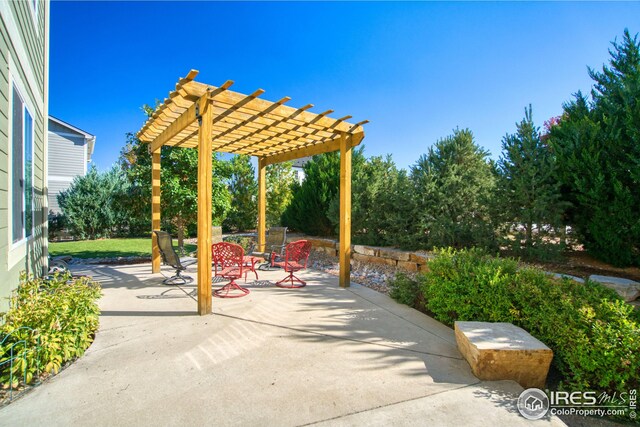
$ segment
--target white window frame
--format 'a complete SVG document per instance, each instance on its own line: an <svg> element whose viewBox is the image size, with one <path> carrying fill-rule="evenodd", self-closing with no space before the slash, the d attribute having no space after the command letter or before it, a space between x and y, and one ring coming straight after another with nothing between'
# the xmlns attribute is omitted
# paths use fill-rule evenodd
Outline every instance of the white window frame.
<svg viewBox="0 0 640 427"><path fill-rule="evenodd" d="M24 95L24 87L20 79L9 72L9 84L10 94L8 119L10 140L8 146L8 179L10 183L8 194L8 204L7 209L9 222L8 233L9 246L11 251L21 248L20 253L16 254L17 259L22 258L28 241L33 239L35 234L35 196L35 169L34 164L35 156L35 119L32 108L29 101ZM13 180L13 133L14 129L13 116L13 110L14 106L13 94L14 88L21 99L23 108L22 133L22 157L23 161L22 178L26 183L26 167L25 163L26 157L25 113L28 113L32 120L31 133L31 160L32 164L31 173L31 188L32 192L31 205L32 219L30 236L27 236L26 223L26 187L21 196L24 210L23 215L24 225L22 228L22 237L14 242L13 229L13 224L14 220L13 211L13 199L14 195ZM13 264L10 259L9 268Z"/></svg>

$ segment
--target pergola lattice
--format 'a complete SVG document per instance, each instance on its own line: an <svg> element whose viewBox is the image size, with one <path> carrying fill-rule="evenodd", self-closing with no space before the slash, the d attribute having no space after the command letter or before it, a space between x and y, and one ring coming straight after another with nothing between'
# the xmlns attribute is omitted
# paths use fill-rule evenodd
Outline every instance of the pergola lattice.
<svg viewBox="0 0 640 427"><path fill-rule="evenodd" d="M160 229L160 149L164 145L198 149L198 314L211 314L212 301L211 264L211 220L212 178L211 159L213 151L258 156L258 245L260 250L265 250L266 190L266 166L303 157L340 150L341 155L340 180L340 237L339 242L340 286L349 287L351 247L351 168L352 148L360 143L364 137L363 126L367 120L354 124L346 122L351 116L336 119L328 117L332 110L317 114L306 111L313 107L311 103L297 109L284 105L291 99L286 97L274 102L258 99L265 92L260 89L249 95L231 91L232 80L217 87L194 81L199 71L191 70L187 76L179 80L174 89L137 134L140 140L149 144L152 155L152 229ZM152 272L160 272L160 255L155 236L152 245Z"/></svg>

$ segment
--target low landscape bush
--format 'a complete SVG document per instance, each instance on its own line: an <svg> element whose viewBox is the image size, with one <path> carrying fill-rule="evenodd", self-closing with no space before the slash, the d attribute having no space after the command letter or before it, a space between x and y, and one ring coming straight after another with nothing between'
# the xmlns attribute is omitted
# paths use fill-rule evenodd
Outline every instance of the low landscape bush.
<svg viewBox="0 0 640 427"><path fill-rule="evenodd" d="M436 257L428 263L429 270L412 280L405 275L398 276L391 284L390 295L401 302L415 303L423 297L426 310L437 319L449 325L457 321L509 322L521 327L550 347L554 353L554 363L563 377L561 387L576 390L589 390L625 393L640 386L640 316L613 291L593 282L580 283L567 279L558 280L535 268L522 268L516 260L493 257L478 249L460 250L445 249L438 252Z"/></svg>
<svg viewBox="0 0 640 427"><path fill-rule="evenodd" d="M3 388L18 387L25 374L27 385L40 373L57 373L64 363L82 356L93 340L98 327L99 309L96 301L101 295L100 286L89 278L73 278L67 273L56 275L49 280L22 277L21 283L11 298L11 307L4 317L4 323L0 328L0 342L4 342L0 348L0 383ZM9 363L12 345L14 355L21 354L20 358L15 358L13 364Z"/></svg>

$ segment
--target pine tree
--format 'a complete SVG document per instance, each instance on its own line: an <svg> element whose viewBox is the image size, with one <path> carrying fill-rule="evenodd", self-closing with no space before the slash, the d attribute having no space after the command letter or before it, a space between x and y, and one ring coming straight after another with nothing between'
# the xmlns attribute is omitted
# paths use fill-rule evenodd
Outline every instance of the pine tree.
<svg viewBox="0 0 640 427"><path fill-rule="evenodd" d="M564 105L564 113L559 123L551 129L549 141L557 159L558 178L562 183L566 199L574 204L570 214L570 220L587 250L603 260L618 265L640 265L640 186L640 43L625 30L622 42L612 42L610 65L603 67L601 73L589 68L589 75L595 82L591 94L592 102L578 92L574 100Z"/></svg>
<svg viewBox="0 0 640 427"><path fill-rule="evenodd" d="M452 135L438 141L426 155L422 155L411 169L411 177L415 188L416 212L414 220L418 222L420 229L415 238L414 246L428 248L442 246L464 247L469 246L494 246L494 232L488 208L495 182L490 165L487 161L488 152L475 143L472 132L468 129L456 129Z"/></svg>
<svg viewBox="0 0 640 427"><path fill-rule="evenodd" d="M530 104L525 110L525 117L521 122L516 124L517 129L515 134L507 134L502 141L502 154L497 163L498 180L496 200L498 204L496 211L501 213L508 226L504 233L516 232L516 236L514 248L526 256L546 257L552 254L557 245L550 245L549 237L560 225L565 204L561 202L560 185L554 175L554 162L549 148L542 142L539 128L535 127L532 117L532 109ZM524 235L517 230L524 227Z"/></svg>

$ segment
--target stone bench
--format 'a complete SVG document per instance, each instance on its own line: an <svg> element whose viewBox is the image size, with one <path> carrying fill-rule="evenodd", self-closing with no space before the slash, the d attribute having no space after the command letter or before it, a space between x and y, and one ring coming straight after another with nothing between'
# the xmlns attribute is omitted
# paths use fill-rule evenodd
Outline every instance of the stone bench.
<svg viewBox="0 0 640 427"><path fill-rule="evenodd" d="M475 376L482 380L513 380L519 383L524 389L534 387L543 389L554 352L543 343L522 329L509 323L475 322L461 321L455 323L455 335L458 347L460 351L469 364Z"/></svg>

